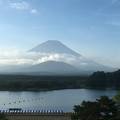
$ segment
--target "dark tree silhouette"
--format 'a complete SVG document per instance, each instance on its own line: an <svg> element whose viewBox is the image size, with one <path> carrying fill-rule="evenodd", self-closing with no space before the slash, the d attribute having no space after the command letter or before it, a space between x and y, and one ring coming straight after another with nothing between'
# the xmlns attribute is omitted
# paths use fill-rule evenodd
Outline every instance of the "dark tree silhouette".
<svg viewBox="0 0 120 120"><path fill-rule="evenodd" d="M8 120L5 115L1 113L0 116L0 120Z"/></svg>
<svg viewBox="0 0 120 120"><path fill-rule="evenodd" d="M116 106L114 101L105 96L103 96L99 99L98 99L94 102L89 102L83 101L81 105L75 105L74 108L74 114L71 116L72 120L117 120L117 116L118 112L117 106Z"/></svg>

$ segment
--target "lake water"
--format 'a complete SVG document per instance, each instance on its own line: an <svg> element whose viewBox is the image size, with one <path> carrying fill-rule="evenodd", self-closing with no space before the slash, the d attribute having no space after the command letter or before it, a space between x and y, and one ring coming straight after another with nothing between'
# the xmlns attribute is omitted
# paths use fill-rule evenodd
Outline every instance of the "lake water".
<svg viewBox="0 0 120 120"><path fill-rule="evenodd" d="M79 104L84 100L95 100L95 99L100 97L101 96L106 95L110 97L114 96L116 93L116 91L114 90L98 90L80 89L70 89L66 90L59 90L44 92L12 92L0 91L0 109L16 108L20 108L30 110L36 109L34 110L58 110L56 109L62 110L66 112L68 112L72 111L73 107L75 104Z"/></svg>

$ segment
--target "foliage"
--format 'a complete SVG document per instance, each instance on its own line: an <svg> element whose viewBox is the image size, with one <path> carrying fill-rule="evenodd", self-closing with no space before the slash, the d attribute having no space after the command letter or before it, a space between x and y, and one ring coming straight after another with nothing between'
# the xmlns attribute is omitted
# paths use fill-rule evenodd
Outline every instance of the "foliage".
<svg viewBox="0 0 120 120"><path fill-rule="evenodd" d="M0 114L0 120L7 120L6 116L4 114Z"/></svg>
<svg viewBox="0 0 120 120"><path fill-rule="evenodd" d="M119 106L120 104L120 91L118 91L117 95L113 97L113 99Z"/></svg>
<svg viewBox="0 0 120 120"><path fill-rule="evenodd" d="M119 89L120 87L120 70L117 70L119 71L104 73L106 72L101 71L95 72L91 75L89 77L86 83L87 86L91 88L112 88Z"/></svg>
<svg viewBox="0 0 120 120"><path fill-rule="evenodd" d="M75 113L71 116L72 120L117 120L118 110L117 106L116 106L114 101L105 96L100 97L102 98L96 100L95 102L83 101L81 105L75 105L74 107L74 111Z"/></svg>
<svg viewBox="0 0 120 120"><path fill-rule="evenodd" d="M17 91L24 90L47 90L64 89L70 89L85 88L104 89L108 88L112 88L119 89L120 87L120 70L117 70L119 71L104 73L106 72L101 71L95 72L91 75L89 76L81 76L83 75L77 76L45 76L36 75L38 76L32 75L0 75L0 90L19 90Z"/></svg>
<svg viewBox="0 0 120 120"><path fill-rule="evenodd" d="M63 89L71 89L84 87L82 86L84 85L87 78L86 76L40 76L24 75L0 75L0 90L7 90L11 91L10 90L14 91L29 90L46 90Z"/></svg>

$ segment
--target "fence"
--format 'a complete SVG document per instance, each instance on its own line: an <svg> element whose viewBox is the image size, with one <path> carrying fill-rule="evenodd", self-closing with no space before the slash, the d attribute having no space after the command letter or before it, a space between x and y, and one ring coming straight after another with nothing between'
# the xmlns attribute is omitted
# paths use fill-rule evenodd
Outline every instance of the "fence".
<svg viewBox="0 0 120 120"><path fill-rule="evenodd" d="M0 113L5 115L8 119L9 120L71 120L71 113L66 113L61 110L23 110L11 111L7 110L3 110L1 111L0 112Z"/></svg>

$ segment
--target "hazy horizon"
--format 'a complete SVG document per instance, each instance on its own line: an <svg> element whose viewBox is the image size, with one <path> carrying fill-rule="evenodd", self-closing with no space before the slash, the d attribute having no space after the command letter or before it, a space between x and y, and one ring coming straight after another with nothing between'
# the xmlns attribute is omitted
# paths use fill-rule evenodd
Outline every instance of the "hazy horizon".
<svg viewBox="0 0 120 120"><path fill-rule="evenodd" d="M56 0L58 1L52 0L51 1L47 0L0 0L0 34L1 32L0 39L0 64L5 64L2 62L15 62L10 59L14 57L15 61L19 59L21 64L27 56L27 58L37 55L30 55L25 52L39 44L48 40L58 40L72 49L78 53L89 59L93 60L104 65L120 68L120 58L119 54L120 50L119 44L120 44L119 36L120 37L119 31L120 33L120 23L119 21L120 17L119 13L120 9L120 0L90 0L92 1L86 0ZM30 60L25 62L31 62ZM59 57L57 55L57 60ZM56 60L56 56L55 57Z"/></svg>

